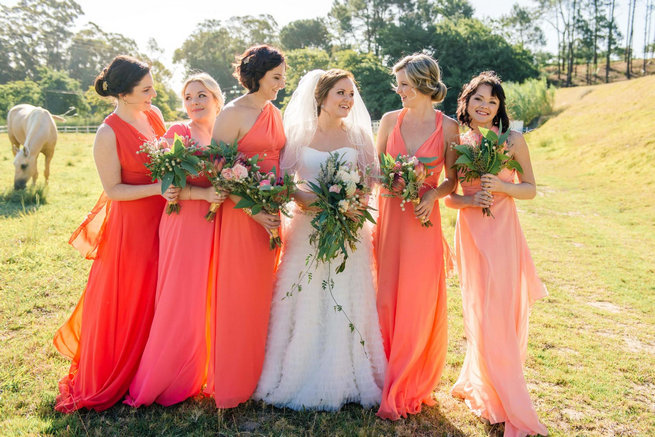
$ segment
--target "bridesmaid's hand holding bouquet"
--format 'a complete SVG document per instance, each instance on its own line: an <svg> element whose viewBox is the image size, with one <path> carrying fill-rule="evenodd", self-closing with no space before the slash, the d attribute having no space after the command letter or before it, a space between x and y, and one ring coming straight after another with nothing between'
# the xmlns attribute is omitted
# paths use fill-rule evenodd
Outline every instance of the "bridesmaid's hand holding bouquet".
<svg viewBox="0 0 655 437"><path fill-rule="evenodd" d="M285 173L284 176L278 177L275 167L270 173L253 172L247 183L232 192L242 198L235 206L235 208L245 208L250 209L250 214L255 215L262 211L274 215L281 213L288 217L291 217L288 210L287 204L293 200L292 196L296 189L296 183L291 175ZM269 245L271 249L281 247L282 243L278 229L270 229L270 234Z"/></svg>
<svg viewBox="0 0 655 437"><path fill-rule="evenodd" d="M238 190L243 186L248 184L252 173L258 172L259 168L258 163L259 160L257 155L250 158L238 151L238 148L236 140L232 145L221 142L217 143L213 140L204 152L202 156L202 162L201 166L202 172L208 179L217 193L226 193ZM212 203L205 218L208 222L214 220L217 211L221 203Z"/></svg>
<svg viewBox="0 0 655 437"><path fill-rule="evenodd" d="M476 179L481 179L485 174L496 175L505 168L522 173L523 171L519 163L509 155L507 153L507 140L510 134L510 129L499 136L492 130L481 127L479 129L481 136L478 144L462 144L453 146L459 155L454 165L460 175L460 181L464 181L469 182ZM481 212L486 216L494 217L489 207L484 207ZM502 132L502 123L499 124L499 132Z"/></svg>
<svg viewBox="0 0 655 437"><path fill-rule="evenodd" d="M200 159L202 152L193 139L175 134L173 144L170 146L166 139L162 138L146 142L142 145L137 153L146 153L150 160L144 165L150 171L153 182L157 180L161 181L162 196L167 190L171 186L182 188L186 187L186 179L188 175L197 175L199 171ZM180 206L176 199L167 203L166 214L179 213Z"/></svg>
<svg viewBox="0 0 655 437"><path fill-rule="evenodd" d="M401 210L405 210L404 203L411 202L416 208L421 200L419 193L428 175L428 170L431 166L426 165L436 159L432 157L418 157L399 154L395 159L388 153L380 154L380 168L381 174L380 178L383 187L388 190L391 194L381 194L386 197L396 197L401 199ZM434 226L429 219L425 218L420 220L423 227L427 227Z"/></svg>

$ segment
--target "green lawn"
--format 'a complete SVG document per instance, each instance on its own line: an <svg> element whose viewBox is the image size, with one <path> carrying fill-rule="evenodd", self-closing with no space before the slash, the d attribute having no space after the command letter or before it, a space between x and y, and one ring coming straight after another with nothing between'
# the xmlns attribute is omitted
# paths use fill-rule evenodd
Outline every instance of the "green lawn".
<svg viewBox="0 0 655 437"><path fill-rule="evenodd" d="M525 376L539 415L553 435L652 435L655 431L655 162L654 122L655 80L654 76L633 81L557 91L557 114L528 136L538 183L537 199L518 202L522 224L539 272L551 295L534 306ZM0 139L0 242L0 435L299 435L482 436L493 432L476 419L462 403L449 397L448 391L456 379L465 353L459 291L456 278L449 280L449 355L436 407L426 408L422 414L394 424L377 419L373 412L351 404L338 413L293 412L251 402L236 409L218 412L210 399L190 400L178 406L133 409L120 404L103 413L85 412L65 416L53 410L58 380L67 370L69 363L56 352L51 342L54 331L65 320L82 292L90 264L67 244L68 237L101 193L91 156L92 135L68 134L59 136L49 187L40 196L27 195L23 202L12 190L13 168L9 143L5 134ZM452 238L455 214L445 210L443 223L448 239Z"/></svg>

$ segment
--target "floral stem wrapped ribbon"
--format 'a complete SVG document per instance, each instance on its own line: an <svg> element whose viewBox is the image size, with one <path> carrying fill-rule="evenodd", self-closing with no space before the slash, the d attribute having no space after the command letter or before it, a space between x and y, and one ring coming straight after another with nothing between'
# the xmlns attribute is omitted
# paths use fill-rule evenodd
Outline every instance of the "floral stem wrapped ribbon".
<svg viewBox="0 0 655 437"><path fill-rule="evenodd" d="M481 136L479 140L479 144L462 144L453 146L459 155L454 165L460 176L460 181L464 181L469 182L476 179L480 179L484 174L498 175L501 170L505 168L522 173L523 171L519 163L512 157L507 154L507 147L506 142L510 133L509 129L504 133L499 136L492 130L481 127L479 129ZM482 208L483 215L494 217L489 207ZM502 121L499 125L499 132L502 132Z"/></svg>
<svg viewBox="0 0 655 437"><path fill-rule="evenodd" d="M298 283L294 284L287 297L303 290L301 285L306 275L311 281L311 268L316 262L328 263L328 278L322 282L322 288L330 293L336 311L342 312L348 321L352 332L356 331L360 338L360 343L364 345L363 337L352 321L335 298L332 291L334 283L331 277L331 262L341 256L341 261L335 270L337 274L344 271L349 252L357 249L358 233L367 220L374 224L375 221L370 213L371 208L366 201L371 189L364 184L364 176L358 168L347 162L337 152L330 154L325 163L321 164L318 179L314 182L306 182L307 187L318 197L310 206L318 211L311 221L313 230L309 237L310 243L316 247L315 253L309 255L306 260L306 270L300 273Z"/></svg>
<svg viewBox="0 0 655 437"><path fill-rule="evenodd" d="M175 134L172 146L163 138L147 142L143 144L137 153L144 153L148 155L149 160L145 165L150 172L153 181L160 180L162 195L171 185L183 189L186 185L186 178L190 175L196 176L199 173L200 155L202 151L190 137L182 137ZM179 213L180 209L179 203L175 200L167 203L166 214Z"/></svg>
<svg viewBox="0 0 655 437"><path fill-rule="evenodd" d="M428 175L428 169L434 167L427 164L437 159L433 157L418 157L398 154L396 158L386 152L380 155L381 184L390 193L382 195L386 197L396 197L401 199L401 207L404 212L405 203L410 202L415 206L419 204L421 200L419 193ZM422 226L427 227L433 226L432 222L426 218L422 218L421 221Z"/></svg>
<svg viewBox="0 0 655 437"><path fill-rule="evenodd" d="M235 208L249 208L252 214L257 214L262 210L269 214L276 214L281 213L288 217L291 217L287 208L287 204L292 201L292 196L296 189L296 184L292 176L286 173L279 178L274 167L271 172L266 173L258 172L253 172L247 183L233 191L234 194L242 198L235 206ZM271 249L281 247L282 243L278 229L273 229L269 231L271 235L269 245Z"/></svg>
<svg viewBox="0 0 655 437"><path fill-rule="evenodd" d="M251 174L259 170L257 154L251 158L238 151L238 148L236 140L232 145L221 142L217 143L213 140L204 152L201 166L203 174L205 174L216 191L232 192L247 184ZM218 203L211 203L209 210L205 217L206 221L211 221L215 219L216 212L221 205Z"/></svg>

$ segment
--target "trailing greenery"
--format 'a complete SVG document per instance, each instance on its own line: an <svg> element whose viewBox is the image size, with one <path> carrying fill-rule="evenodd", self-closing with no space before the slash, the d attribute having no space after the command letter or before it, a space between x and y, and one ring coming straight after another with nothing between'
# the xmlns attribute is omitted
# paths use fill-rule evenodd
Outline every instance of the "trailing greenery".
<svg viewBox="0 0 655 437"><path fill-rule="evenodd" d="M506 82L502 85L506 95L506 102L510 118L514 120L522 120L526 126L529 125L540 116L546 116L551 114L553 109L555 92L555 88L548 85L546 79L528 79L522 83L510 82Z"/></svg>

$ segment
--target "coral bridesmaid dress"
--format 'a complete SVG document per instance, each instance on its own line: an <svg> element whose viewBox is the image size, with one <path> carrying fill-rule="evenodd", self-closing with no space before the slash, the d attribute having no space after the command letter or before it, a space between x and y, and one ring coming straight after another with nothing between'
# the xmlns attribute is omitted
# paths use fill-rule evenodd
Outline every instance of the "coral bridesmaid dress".
<svg viewBox="0 0 655 437"><path fill-rule="evenodd" d="M219 222L208 222L204 217L209 208L209 203L203 200L179 200L180 214L162 214L159 230L159 268L154 316L150 333L138 370L130 386L126 403L133 406L149 405L155 402L165 406L175 404L199 393L207 381L208 361L208 331L210 302L208 290L208 270L215 228ZM175 134L190 137L191 133L186 124L174 124L164 136L173 140ZM188 177L187 184L194 186L207 187L212 186L206 177Z"/></svg>
<svg viewBox="0 0 655 437"><path fill-rule="evenodd" d="M467 353L460 375L452 390L453 395L464 399L474 413L494 423L505 422L505 437L532 434L547 435L547 429L538 419L529 396L522 368L527 351L528 318L531 305L537 300L547 295L546 289L539 279L520 225L514 199L502 193L495 193L491 211L495 218L483 216L480 208L464 208L459 210L455 233L455 249L461 288L465 331L467 340ZM464 195L472 195L481 189L479 180L461 183ZM498 176L504 181L513 183L516 173L504 168ZM468 140L467 135L462 138L462 144Z"/></svg>
<svg viewBox="0 0 655 437"><path fill-rule="evenodd" d="M380 212L376 234L376 255L378 267L378 295L377 306L388 364L380 408L377 415L383 418L394 420L420 412L422 404L431 405L435 403L432 394L439 382L445 362L447 347L447 318L444 249L439 206L437 201L429 219L435 225L426 229L416 217L411 206L404 211L400 208L400 199L380 196L379 203ZM443 114L437 110L434 133L418 148L415 157L439 157L428 165L434 165L421 195L428 189L438 185L440 173L443 167L444 143L442 128ZM387 152L394 156L398 154L406 155L407 151L400 129L407 109L403 109L387 142Z"/></svg>
<svg viewBox="0 0 655 437"><path fill-rule="evenodd" d="M210 275L215 275L214 290L216 294L215 367L215 387L208 386L208 392L213 388L217 408L232 408L248 400L256 388L263 365L274 279L274 273L279 255L279 250L269 250L269 233L242 210L234 208L234 203L227 198L222 207L220 228L215 237L220 243L212 261ZM263 160L260 164L262 171L268 171L275 167L279 170L279 154L285 143L285 138L281 115L277 108L269 102L263 109L253 126L238 143L239 150L248 156L259 155Z"/></svg>
<svg viewBox="0 0 655 437"><path fill-rule="evenodd" d="M56 409L63 412L71 412L83 407L99 411L109 408L124 396L136 371L147 340L153 313L157 276L159 241L158 234L159 224L165 201L161 196L153 196L131 201L109 201L103 193L98 203L69 241L90 259L94 259L86 288L70 319L57 332L54 339L55 347L63 354L71 358L72 362L69 372L59 383L60 394L56 400ZM138 130L115 114L111 114L104 121L115 133L123 183L136 185L153 183L144 164L147 155L135 153L146 139ZM145 112L156 135L161 136L165 131L162 121L153 110Z"/></svg>

